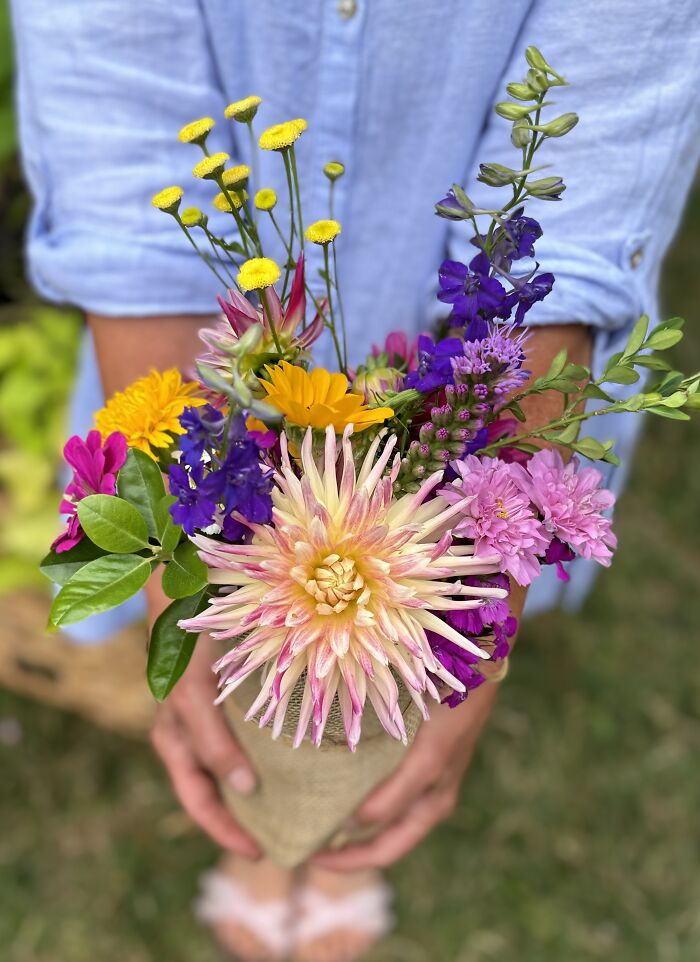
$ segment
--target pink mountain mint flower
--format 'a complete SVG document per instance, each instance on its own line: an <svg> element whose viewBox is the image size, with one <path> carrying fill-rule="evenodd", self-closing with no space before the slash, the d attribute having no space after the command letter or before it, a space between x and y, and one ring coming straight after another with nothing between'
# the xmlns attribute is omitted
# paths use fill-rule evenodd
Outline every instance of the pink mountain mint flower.
<svg viewBox="0 0 700 962"><path fill-rule="evenodd" d="M615 502L613 493L601 487L602 474L592 466L579 469L577 458L564 465L560 452L546 449L536 453L526 465L528 480L526 489L533 503L541 514L544 527L549 534L568 545L578 554L585 558L591 558L605 566L609 566L617 541L611 526L611 520L601 513L612 508Z"/></svg>
<svg viewBox="0 0 700 962"><path fill-rule="evenodd" d="M126 460L128 449L126 440L122 434L115 432L109 435L103 445L100 432L92 429L85 440L76 435L69 439L64 448L64 457L73 470L73 477L66 489L60 507L60 512L68 516L66 529L53 543L52 547L58 553L66 552L79 543L84 536L77 514L77 503L88 495L99 494L115 495L117 473Z"/></svg>
<svg viewBox="0 0 700 962"><path fill-rule="evenodd" d="M460 516L452 534L474 541L476 556L498 554L501 559L501 571L512 576L519 585L528 585L539 575L541 562L538 557L545 552L551 538L532 509L530 497L524 492L529 482L522 465L506 463L494 458L470 456L451 463L459 478L439 490L438 494L452 505L462 504Z"/></svg>
<svg viewBox="0 0 700 962"><path fill-rule="evenodd" d="M246 713L249 719L261 712L261 726L272 721L273 738L281 733L286 711L297 683L304 687L294 744L299 746L310 726L313 744L321 742L331 704L337 696L349 748L357 747L365 703L369 700L386 731L396 739L407 740L397 682L399 677L426 718L425 696L441 700L433 676L450 689L463 693L465 685L445 668L433 653L426 634L428 630L483 659L489 656L438 616L440 612L478 607L484 598L507 596L505 588L460 584L460 576L496 573L500 556L484 551L475 558L471 546L453 547L450 529L465 507L464 499L456 496L454 506L433 494L443 478L440 470L426 480L418 491L395 500L392 490L401 462L397 454L390 464L397 438L391 435L378 456L385 431L376 438L357 469L348 427L339 445L332 427L326 430L324 455L314 458L311 429L307 432L301 448L301 478L289 458L285 434L281 434L281 467L274 477L272 525L251 523L252 539L249 545L228 544L198 534L192 538L209 570L209 581L223 588L203 613L179 624L189 631L209 631L216 640L236 639L236 645L214 666L220 677L221 702L249 676L262 669L262 690Z"/></svg>

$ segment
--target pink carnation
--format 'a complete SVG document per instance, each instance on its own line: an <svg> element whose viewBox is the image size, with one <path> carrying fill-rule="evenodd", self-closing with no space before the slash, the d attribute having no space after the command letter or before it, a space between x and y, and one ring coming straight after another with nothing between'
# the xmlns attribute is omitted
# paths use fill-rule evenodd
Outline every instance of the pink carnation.
<svg viewBox="0 0 700 962"><path fill-rule="evenodd" d="M388 356L388 364L393 367L401 367L403 362L406 366L407 371L413 371L417 368L418 360L418 338L416 336L410 343L408 337L404 331L394 331L387 335L383 348L375 344L372 348L372 356L377 357L384 352Z"/></svg>
<svg viewBox="0 0 700 962"><path fill-rule="evenodd" d="M537 557L545 552L551 538L546 536L541 523L532 510L530 499L524 488L528 478L522 466L490 458L470 455L451 464L461 478L439 490L439 494L453 504L472 494L472 500L464 506L462 517L453 530L454 535L470 539L475 543L475 555L498 553L501 558L501 570L509 574L521 585L528 585L539 575L541 562Z"/></svg>
<svg viewBox="0 0 700 962"><path fill-rule="evenodd" d="M601 513L614 506L615 498L611 491L601 488L602 474L591 466L578 471L576 458L565 465L559 452L555 450L542 450L534 455L527 464L528 483L527 488L530 498L541 514L544 527L550 535L559 539L584 558L592 558L605 566L609 565L617 540L611 528L611 521Z"/></svg>
<svg viewBox="0 0 700 962"><path fill-rule="evenodd" d="M123 435L117 432L112 433L106 440L103 446L100 432L92 429L85 440L76 435L69 439L64 448L64 457L73 470L73 477L66 489L60 507L61 513L68 515L66 530L57 537L52 546L57 553L66 552L79 543L84 536L77 514L76 503L91 494L115 495L117 473L124 463L127 455L127 442Z"/></svg>

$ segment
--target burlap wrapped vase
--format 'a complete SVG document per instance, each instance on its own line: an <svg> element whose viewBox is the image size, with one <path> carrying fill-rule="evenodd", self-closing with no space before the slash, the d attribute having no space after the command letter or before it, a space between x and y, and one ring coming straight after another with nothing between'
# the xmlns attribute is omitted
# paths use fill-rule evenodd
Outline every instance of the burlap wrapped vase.
<svg viewBox="0 0 700 962"><path fill-rule="evenodd" d="M284 729L278 739L272 740L270 727L260 728L255 720L245 721L244 715L260 689L260 678L251 678L225 701L228 720L240 745L250 759L259 777L259 786L251 796L242 796L224 787L225 798L237 820L256 840L267 857L283 867L295 868L321 848L343 840L342 827L366 796L399 766L408 747L386 734L369 702L363 716L362 737L355 753L348 750L337 700L331 710L321 746L316 748L307 739L296 749L291 746L299 712L290 702ZM406 693L402 706L409 744L413 739L422 718Z"/></svg>

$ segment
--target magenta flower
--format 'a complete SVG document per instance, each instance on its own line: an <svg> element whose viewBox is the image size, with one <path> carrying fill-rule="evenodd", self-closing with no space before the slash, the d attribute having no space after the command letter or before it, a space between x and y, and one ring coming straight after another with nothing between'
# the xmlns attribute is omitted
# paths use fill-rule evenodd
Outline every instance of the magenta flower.
<svg viewBox="0 0 700 962"><path fill-rule="evenodd" d="M440 489L439 493L451 504L456 504L466 496L473 496L464 507L460 519L452 531L455 536L467 538L475 542L475 556L497 553L501 556L501 571L511 575L519 585L528 585L539 575L541 562L539 558L546 550L550 540L540 521L533 512L529 496L525 492L528 482L527 474L521 465L504 463L498 459L469 455L463 460L452 462L451 466L459 476L454 482Z"/></svg>
<svg viewBox="0 0 700 962"><path fill-rule="evenodd" d="M100 431L91 430L85 440L76 435L68 440L64 448L64 456L67 462L73 469L73 477L66 489L60 507L60 512L68 516L66 530L54 540L52 547L57 553L66 552L79 543L85 535L78 520L76 504L88 495L99 494L115 495L117 473L126 460L128 448L126 440L122 434L114 432L102 443Z"/></svg>
<svg viewBox="0 0 700 962"><path fill-rule="evenodd" d="M383 348L375 344L372 348L372 356L378 357L384 352L387 356L389 366L405 372L414 371L418 365L418 335L410 343L407 334L403 331L393 331L387 335Z"/></svg>
<svg viewBox="0 0 700 962"><path fill-rule="evenodd" d="M596 468L588 467L578 470L576 458L565 465L559 452L555 450L542 450L534 455L527 464L528 493L533 503L541 513L544 527L549 534L568 545L578 554L585 558L591 558L605 566L609 566L613 551L617 545L617 539L612 531L610 519L603 516L603 512L614 506L615 498L611 491L601 487L602 475Z"/></svg>

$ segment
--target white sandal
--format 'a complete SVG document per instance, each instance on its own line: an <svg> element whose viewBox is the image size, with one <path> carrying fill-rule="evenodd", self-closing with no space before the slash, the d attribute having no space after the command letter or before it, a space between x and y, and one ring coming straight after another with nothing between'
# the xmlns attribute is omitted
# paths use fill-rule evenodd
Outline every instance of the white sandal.
<svg viewBox="0 0 700 962"><path fill-rule="evenodd" d="M325 936L334 931L344 930L364 935L378 940L390 932L395 921L391 906L393 896L391 888L384 882L377 882L342 897L330 897L310 886L305 886L298 895L297 904L299 915L295 923L294 939L297 944L311 941Z"/></svg>
<svg viewBox="0 0 700 962"><path fill-rule="evenodd" d="M210 870L200 877L201 892L194 906L195 916L203 923L214 926L218 923L234 923L247 929L272 955L281 959L286 957L291 947L291 907L289 902L284 900L269 900L261 901L254 899L238 881L219 871Z"/></svg>

